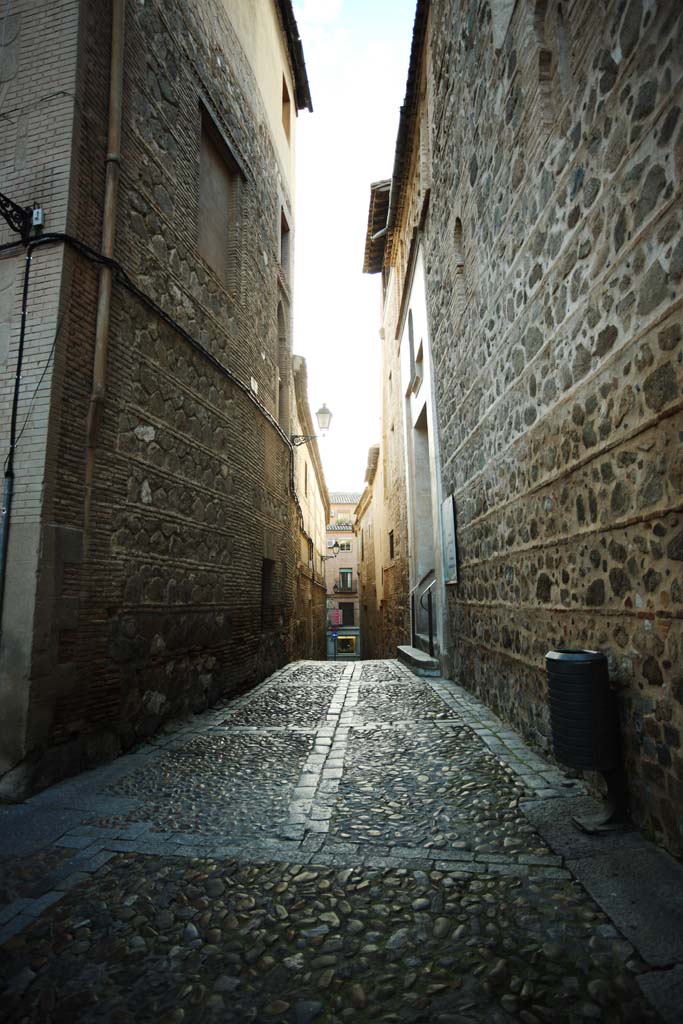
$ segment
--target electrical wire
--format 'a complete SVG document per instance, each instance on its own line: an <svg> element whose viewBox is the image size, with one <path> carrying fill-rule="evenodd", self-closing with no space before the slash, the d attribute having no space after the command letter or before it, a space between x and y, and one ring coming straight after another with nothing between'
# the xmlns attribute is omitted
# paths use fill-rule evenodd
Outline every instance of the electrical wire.
<svg viewBox="0 0 683 1024"><path fill-rule="evenodd" d="M63 312L59 320L52 344L51 348L39 379L30 400L29 407L16 439L15 447L18 445L25 430L33 408L34 403L44 379L53 357L56 346L66 314ZM7 458L5 461L5 469L7 464Z"/></svg>
<svg viewBox="0 0 683 1024"><path fill-rule="evenodd" d="M29 281L34 250L59 241L76 250L94 264L111 268L114 279L165 323L233 385L239 388L284 441L289 451L290 465L290 492L294 499L300 527L304 532L304 517L296 492L294 480L294 447L290 438L269 411L260 401L249 386L227 367L169 314L150 296L137 287L118 261L108 258L78 239L64 233L49 233L32 239L26 244L21 323L10 425L10 441L8 454L5 461L0 540L0 637L2 626L9 531L14 481L14 463L17 447L30 417L36 397L53 357L64 319L64 313L60 317L50 351L40 378L31 398L21 429L17 435L17 425L28 309ZM14 247L9 245L0 247L0 251Z"/></svg>
<svg viewBox="0 0 683 1024"><path fill-rule="evenodd" d="M167 324L223 376L241 390L291 449L291 440L274 417L260 401L248 385L226 366L169 314L150 296L138 288L118 261L106 257L86 243L66 233L54 232L44 234L30 242L30 249L34 250L47 244L62 242L77 251L92 263L111 268L115 278L128 292L155 313L157 317ZM43 377L55 348L63 320L63 316L58 326L50 354L43 372ZM4 249L20 243L11 243L7 246L0 247L0 252ZM13 441L15 449L21 434ZM26 419L22 427L22 434L26 424ZM35 400L35 391L31 403Z"/></svg>

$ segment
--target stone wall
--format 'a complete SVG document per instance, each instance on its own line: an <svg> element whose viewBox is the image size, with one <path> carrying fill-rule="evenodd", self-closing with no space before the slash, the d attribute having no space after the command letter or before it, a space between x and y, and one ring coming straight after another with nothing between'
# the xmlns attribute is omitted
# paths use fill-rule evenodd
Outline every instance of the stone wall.
<svg viewBox="0 0 683 1024"><path fill-rule="evenodd" d="M115 255L137 286L179 325L180 330L116 281L113 295L105 408L96 452L91 527L84 532L84 440L92 367L97 273L83 256L70 250L62 300L67 311L57 356L43 513L43 553L38 592L40 616L34 642L29 715L29 762L15 788L31 788L124 747L155 730L165 718L203 707L217 696L254 683L291 658L305 654L309 640L293 623L298 589L299 519L291 488L293 453L277 422L279 361L278 304L289 308L288 278L279 262L282 209L292 227L288 171L278 160L261 94L220 1L127 3L126 12L123 141ZM100 244L108 87L109 23L93 5L82 2L68 231L96 249ZM198 254L199 155L202 107L229 145L240 168L235 274L227 286Z"/></svg>
<svg viewBox="0 0 683 1024"><path fill-rule="evenodd" d="M549 6L518 0L500 49L494 49L489 2L437 0L432 4L433 183L426 237L431 339L435 364L444 494L455 493L461 582L448 590L455 674L544 749L549 748L549 721L545 694L544 653L555 646L580 646L609 650L618 687L630 797L636 818L680 854L683 849L683 675L683 583L682 341L683 9L675 2L594 5L586 0Z"/></svg>

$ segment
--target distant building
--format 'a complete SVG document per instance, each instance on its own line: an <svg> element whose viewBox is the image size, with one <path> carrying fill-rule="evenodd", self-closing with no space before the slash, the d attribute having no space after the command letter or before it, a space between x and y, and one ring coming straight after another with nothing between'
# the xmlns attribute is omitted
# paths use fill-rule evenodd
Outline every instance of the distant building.
<svg viewBox="0 0 683 1024"><path fill-rule="evenodd" d="M374 445L369 450L365 480L367 485L356 506L354 532L358 546L358 571L360 598L360 640L364 658L373 659L396 654L385 650L383 570L381 555L381 539L383 535L383 503L379 501L375 489L380 451L380 445ZM379 545L374 542L376 533L380 541Z"/></svg>
<svg viewBox="0 0 683 1024"><path fill-rule="evenodd" d="M327 606L327 658L341 660L357 659L361 657L360 628L360 611L358 573L358 543L353 530L356 506L360 497L359 493L341 492L330 492L330 519L326 533L327 555L326 568ZM339 549L338 554L334 555L335 544Z"/></svg>
<svg viewBox="0 0 683 1024"><path fill-rule="evenodd" d="M544 654L557 646L608 650L618 691L629 798L634 816L679 855L683 852L683 642L681 416L683 388L683 148L681 51L683 8L680 3L550 3L545 0L418 0L412 50L391 178L371 185L364 268L381 276L383 388L380 451L371 500L376 542L379 522L410 548L400 592L383 590L382 644L393 643L388 611L424 647L423 594L433 594L435 642L443 671L467 685L547 752L551 743ZM399 439L403 451L400 471L393 456ZM371 512L359 508L361 527Z"/></svg>
<svg viewBox="0 0 683 1024"><path fill-rule="evenodd" d="M14 485L0 626L0 796L16 797L134 744L172 716L203 708L218 696L252 684L292 658L323 651L314 609L321 578L304 582L313 607L302 605L302 566L309 571L308 538L320 546L327 502L315 451L294 454L290 439L297 417L305 419L305 395L294 394L291 338L297 112L312 105L291 0L148 0L144 3L14 0L0 26L0 191L22 207L35 202L44 210L45 228L30 250L25 331L21 325L27 249L0 220L0 451ZM308 466L310 491L297 495ZM115 261L103 268L98 252Z"/></svg>
<svg viewBox="0 0 683 1024"><path fill-rule="evenodd" d="M313 439L294 448L295 494L297 498L300 531L299 541L297 589L292 628L297 632L293 640L293 648L301 658L324 660L326 652L326 577L324 556L326 552L326 524L329 518L330 506L317 440ZM294 355L292 360L295 403L293 409L292 434L314 438L316 431L309 408L306 363L302 357Z"/></svg>

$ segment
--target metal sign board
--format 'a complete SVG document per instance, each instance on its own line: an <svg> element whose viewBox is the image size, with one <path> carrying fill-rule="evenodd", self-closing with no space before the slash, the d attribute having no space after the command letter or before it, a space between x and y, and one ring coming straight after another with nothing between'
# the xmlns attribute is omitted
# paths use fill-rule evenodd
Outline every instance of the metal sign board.
<svg viewBox="0 0 683 1024"><path fill-rule="evenodd" d="M442 526L445 584L454 584L458 582L456 526L454 496L450 495L442 502Z"/></svg>

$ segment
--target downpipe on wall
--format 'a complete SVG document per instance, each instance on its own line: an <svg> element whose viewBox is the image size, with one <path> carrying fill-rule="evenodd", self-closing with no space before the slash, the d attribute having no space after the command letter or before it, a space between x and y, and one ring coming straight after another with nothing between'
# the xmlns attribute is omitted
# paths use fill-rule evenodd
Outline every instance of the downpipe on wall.
<svg viewBox="0 0 683 1024"><path fill-rule="evenodd" d="M125 0L112 0L112 31L109 100L109 111L104 208L102 234L102 255L109 260L113 257L119 176L122 115ZM112 266L102 265L100 272L92 388L87 423L87 442L85 472L84 528L87 539L91 509L95 453L106 388L106 373L113 274ZM0 528L0 639L2 630L11 513L14 488L14 459L17 443L17 420L25 340L30 270L34 245L29 242L26 253L19 345L11 418L9 451L5 467Z"/></svg>
<svg viewBox="0 0 683 1024"><path fill-rule="evenodd" d="M112 0L112 30L109 99L109 111L104 205L102 232L102 255L107 259L113 259L121 156L125 0ZM84 509L84 534L87 544L92 506L95 455L106 392L106 380L113 273L112 266L103 265L100 271L95 340L92 387L87 418Z"/></svg>

